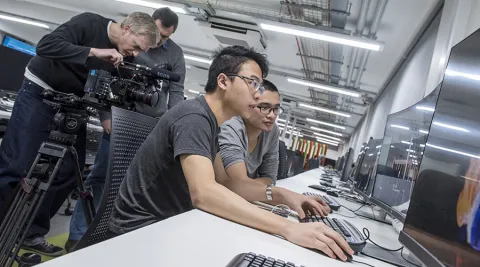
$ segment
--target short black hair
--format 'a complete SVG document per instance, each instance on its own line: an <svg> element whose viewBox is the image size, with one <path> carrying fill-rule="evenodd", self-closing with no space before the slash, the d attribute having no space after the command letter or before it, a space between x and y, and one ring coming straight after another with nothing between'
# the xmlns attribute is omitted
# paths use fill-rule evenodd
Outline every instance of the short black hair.
<svg viewBox="0 0 480 267"><path fill-rule="evenodd" d="M155 10L152 16L152 17L156 22L156 20L160 20L163 26L167 28L169 28L174 25L174 32L175 32L178 26L179 20L178 15L169 8L165 7L166 8L160 8Z"/></svg>
<svg viewBox="0 0 480 267"><path fill-rule="evenodd" d="M273 92L279 92L277 87L271 82L268 80L264 79L263 81L263 85L265 89L265 90Z"/></svg>
<svg viewBox="0 0 480 267"><path fill-rule="evenodd" d="M222 73L227 74L231 73L235 74L239 72L242 65L248 61L252 60L258 64L262 72L262 76L265 77L268 75L269 65L265 55L260 54L253 49L249 49L242 46L235 45L237 46L229 46L219 50L213 53L213 61L209 69L208 76L208 80L204 90L208 93L211 92L215 92L217 85L217 77Z"/></svg>

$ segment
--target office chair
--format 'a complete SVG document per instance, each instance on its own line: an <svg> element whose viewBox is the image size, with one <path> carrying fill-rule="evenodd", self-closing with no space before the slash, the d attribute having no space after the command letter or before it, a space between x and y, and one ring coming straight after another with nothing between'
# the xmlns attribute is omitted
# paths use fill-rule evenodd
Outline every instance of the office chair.
<svg viewBox="0 0 480 267"><path fill-rule="evenodd" d="M77 250L109 239L108 223L119 188L130 164L138 149L156 125L158 121L157 119L138 113L119 108L112 107L112 131L110 143L108 170L101 202L98 208L96 216L84 235L74 249Z"/></svg>
<svg viewBox="0 0 480 267"><path fill-rule="evenodd" d="M280 180L286 178L287 174L287 149L285 143L285 142L280 140L279 143L279 162L277 176L277 180Z"/></svg>

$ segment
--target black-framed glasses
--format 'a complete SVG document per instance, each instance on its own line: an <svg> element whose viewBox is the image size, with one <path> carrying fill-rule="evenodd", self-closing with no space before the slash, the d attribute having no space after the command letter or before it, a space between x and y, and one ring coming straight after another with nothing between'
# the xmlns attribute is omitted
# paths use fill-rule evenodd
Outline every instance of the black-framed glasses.
<svg viewBox="0 0 480 267"><path fill-rule="evenodd" d="M280 106L276 106L272 107L268 105L269 106L258 105L260 106L257 106L262 114L269 115L272 110L275 115L279 115L283 113L284 109Z"/></svg>
<svg viewBox="0 0 480 267"><path fill-rule="evenodd" d="M264 86L258 80L244 76L237 74L230 73L225 75L232 77L238 77L242 79L250 86L255 90L255 92L259 91L262 95L265 90ZM247 80L251 82L249 84L247 81Z"/></svg>

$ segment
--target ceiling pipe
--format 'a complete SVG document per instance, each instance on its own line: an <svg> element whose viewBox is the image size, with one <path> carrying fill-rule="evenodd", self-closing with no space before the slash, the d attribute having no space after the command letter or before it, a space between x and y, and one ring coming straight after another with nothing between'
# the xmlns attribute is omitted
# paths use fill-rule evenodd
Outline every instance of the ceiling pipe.
<svg viewBox="0 0 480 267"><path fill-rule="evenodd" d="M363 35L363 31L365 26L366 18L370 1L368 0L363 0L361 4L360 13L356 28L354 35L359 36ZM358 48L352 48L351 54L348 66L349 66L347 78L346 83L346 87L349 87L352 78L355 65L358 55Z"/></svg>
<svg viewBox="0 0 480 267"><path fill-rule="evenodd" d="M369 39L375 39L377 31L387 3L387 0L378 0L380 1L378 5L377 6L376 12L374 16L374 19L370 28L368 36ZM363 75L364 71L368 58L370 54L370 51L362 51L363 54L359 69L356 78L355 77L354 88L355 88L359 87L362 75Z"/></svg>

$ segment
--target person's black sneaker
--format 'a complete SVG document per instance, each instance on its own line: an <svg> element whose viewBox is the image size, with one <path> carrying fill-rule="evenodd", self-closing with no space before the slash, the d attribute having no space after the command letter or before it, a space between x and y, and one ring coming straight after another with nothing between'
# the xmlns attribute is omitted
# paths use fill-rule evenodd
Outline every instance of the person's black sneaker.
<svg viewBox="0 0 480 267"><path fill-rule="evenodd" d="M72 240L68 239L65 244L65 249L67 253L68 253L72 252L75 248L75 247L79 241L77 240Z"/></svg>
<svg viewBox="0 0 480 267"><path fill-rule="evenodd" d="M38 253L44 255L54 257L59 256L63 254L63 248L54 245L48 242L44 239L42 239L40 243L33 245L27 241L23 243L22 248L26 250Z"/></svg>

